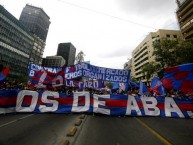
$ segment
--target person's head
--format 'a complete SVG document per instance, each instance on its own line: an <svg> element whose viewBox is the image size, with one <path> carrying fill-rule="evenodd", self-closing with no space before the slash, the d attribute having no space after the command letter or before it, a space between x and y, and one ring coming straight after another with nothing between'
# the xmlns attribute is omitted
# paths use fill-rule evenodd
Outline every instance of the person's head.
<svg viewBox="0 0 193 145"><path fill-rule="evenodd" d="M0 72L3 70L3 66L4 65L0 64Z"/></svg>

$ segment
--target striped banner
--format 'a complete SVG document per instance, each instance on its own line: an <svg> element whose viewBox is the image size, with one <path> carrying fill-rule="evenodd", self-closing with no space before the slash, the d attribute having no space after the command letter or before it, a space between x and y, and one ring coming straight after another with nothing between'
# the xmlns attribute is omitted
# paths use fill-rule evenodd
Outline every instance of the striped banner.
<svg viewBox="0 0 193 145"><path fill-rule="evenodd" d="M99 113L109 115L117 115L140 116L160 116L164 117L187 118L193 118L193 100L178 99L166 97L137 97L125 95L115 94L102 95L92 94L88 92L73 92L72 94L68 94L56 92L48 91L39 91L41 92L26 90L0 90L0 114L4 113L21 112L43 113L46 112L61 113L82 112Z"/></svg>

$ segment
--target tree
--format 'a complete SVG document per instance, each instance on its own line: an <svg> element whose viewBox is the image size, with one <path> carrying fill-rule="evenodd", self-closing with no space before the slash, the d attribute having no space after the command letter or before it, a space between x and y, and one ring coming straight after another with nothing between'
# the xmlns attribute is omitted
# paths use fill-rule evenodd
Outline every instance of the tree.
<svg viewBox="0 0 193 145"><path fill-rule="evenodd" d="M113 83L111 82L105 82L105 86L106 86L110 89L112 89L113 85Z"/></svg>
<svg viewBox="0 0 193 145"><path fill-rule="evenodd" d="M177 59L176 50L178 46L178 40L171 40L164 38L160 39L162 40L157 40L153 42L153 44L154 50L153 55L155 55L155 61L160 63L161 68L164 68L168 66L172 66L177 65Z"/></svg>
<svg viewBox="0 0 193 145"><path fill-rule="evenodd" d="M187 39L189 40L181 41L180 40L180 45L178 49L176 50L176 54L178 57L178 64L193 63L193 39Z"/></svg>
<svg viewBox="0 0 193 145"><path fill-rule="evenodd" d="M133 82L137 82L137 79L135 77L131 76L130 80Z"/></svg>
<svg viewBox="0 0 193 145"><path fill-rule="evenodd" d="M160 39L162 40L157 40L153 42L154 51L153 55L155 55L155 59L157 67L157 73L160 78L162 78L163 77L164 69L167 67L188 63L193 63L193 39L183 40L182 39L172 40L164 38Z"/></svg>
<svg viewBox="0 0 193 145"><path fill-rule="evenodd" d="M156 66L155 62L151 62L147 64L142 67L142 71L143 75L145 75L146 80L147 78L147 85L149 85L150 79L155 75L157 75L156 71L157 73L157 64Z"/></svg>
<svg viewBox="0 0 193 145"><path fill-rule="evenodd" d="M84 57L85 55L83 51L80 51L75 58L76 64L83 62L84 62Z"/></svg>
<svg viewBox="0 0 193 145"><path fill-rule="evenodd" d="M126 70L130 70L131 68L132 59L131 58L127 58L128 61L124 63L124 69Z"/></svg>

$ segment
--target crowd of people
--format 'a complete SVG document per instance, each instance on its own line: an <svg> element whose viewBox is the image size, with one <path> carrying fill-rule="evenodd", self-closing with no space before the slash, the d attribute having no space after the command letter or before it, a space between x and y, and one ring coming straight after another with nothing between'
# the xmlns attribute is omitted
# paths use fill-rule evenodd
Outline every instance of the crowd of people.
<svg viewBox="0 0 193 145"><path fill-rule="evenodd" d="M193 93L184 93L179 90L166 90L166 95L161 95L157 92L151 90L151 91L144 93L144 95L140 95L139 92L139 88L131 88L128 90L127 91L118 89L114 90L108 88L108 87L100 89L88 88L81 89L77 87L72 87L62 86L55 88L51 87L43 88L37 88L35 87L32 89L27 82L25 83L17 81L6 81L0 84L0 90L16 90L14 89L21 90L27 90L42 91L46 90L55 91L62 93L66 93L68 95L72 94L74 92L88 91L93 94L98 94L100 95L113 94L130 95L135 97L139 96L156 97L169 97L176 98L180 99L193 100Z"/></svg>

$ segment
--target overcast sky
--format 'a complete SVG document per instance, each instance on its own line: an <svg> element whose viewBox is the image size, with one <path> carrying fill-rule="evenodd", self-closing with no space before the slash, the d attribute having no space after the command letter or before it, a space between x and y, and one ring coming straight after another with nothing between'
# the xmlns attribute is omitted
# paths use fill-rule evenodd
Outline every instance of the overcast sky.
<svg viewBox="0 0 193 145"><path fill-rule="evenodd" d="M160 29L164 29L179 30L175 13L177 6L175 0L0 0L0 4L18 19L23 8L28 4L42 8L50 17L51 23L49 29L44 53L44 57L49 56L56 55L57 49L59 43L70 42L76 47L76 53L80 52L81 50L86 54L85 59L86 61L90 61L91 64L98 66L111 68L122 69L124 64L127 60L127 58L131 58L131 53L137 46L150 32L154 32Z"/></svg>

